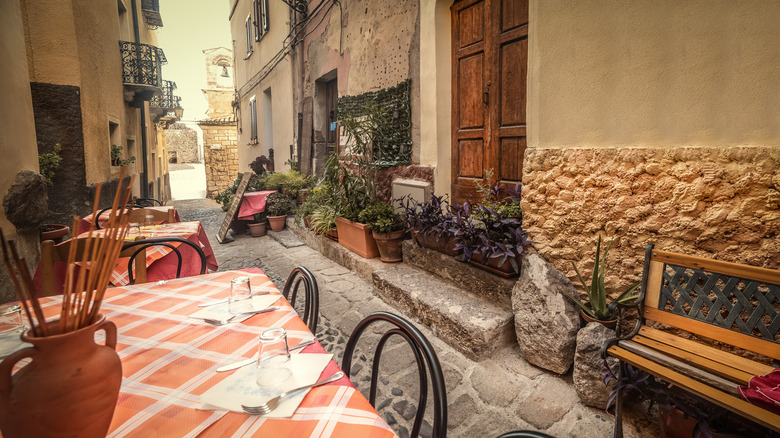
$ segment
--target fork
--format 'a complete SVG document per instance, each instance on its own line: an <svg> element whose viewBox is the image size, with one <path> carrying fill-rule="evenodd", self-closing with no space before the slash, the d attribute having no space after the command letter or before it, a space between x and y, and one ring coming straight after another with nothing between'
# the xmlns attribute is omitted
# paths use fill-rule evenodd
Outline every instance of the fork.
<svg viewBox="0 0 780 438"><path fill-rule="evenodd" d="M204 323L205 322L212 325L219 326L227 324L235 318L241 316L251 315L270 312L274 311L279 310L279 306L273 306L262 310L237 314L236 314L226 319L219 320L213 319L204 319Z"/></svg>
<svg viewBox="0 0 780 438"><path fill-rule="evenodd" d="M270 399L263 404L256 406L250 406L242 405L243 412L253 415L267 415L276 408L282 399L303 390L309 389L335 381L344 377L344 373L340 371L330 377L321 381L312 384L299 387L285 392L275 397Z"/></svg>

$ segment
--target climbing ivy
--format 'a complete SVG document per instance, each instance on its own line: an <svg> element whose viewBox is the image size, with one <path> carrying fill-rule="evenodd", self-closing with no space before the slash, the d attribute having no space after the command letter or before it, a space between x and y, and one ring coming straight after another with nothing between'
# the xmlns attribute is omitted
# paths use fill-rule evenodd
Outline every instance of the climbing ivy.
<svg viewBox="0 0 780 438"><path fill-rule="evenodd" d="M358 120L369 115L369 112L379 111L372 117L382 121L376 128L376 132L372 147L372 156L376 165L386 167L411 164L412 141L411 136L410 79L407 79L395 86L354 96L343 96L338 99L338 112L340 124L350 121Z"/></svg>

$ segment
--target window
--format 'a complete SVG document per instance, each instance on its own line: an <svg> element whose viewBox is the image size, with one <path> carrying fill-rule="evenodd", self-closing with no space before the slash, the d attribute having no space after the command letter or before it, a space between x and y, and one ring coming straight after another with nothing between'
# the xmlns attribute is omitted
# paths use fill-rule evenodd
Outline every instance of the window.
<svg viewBox="0 0 780 438"><path fill-rule="evenodd" d="M255 37L256 41L259 41L269 29L268 4L268 0L253 0L253 9L255 16Z"/></svg>
<svg viewBox="0 0 780 438"><path fill-rule="evenodd" d="M249 101L250 117L251 131L250 144L257 144L258 142L257 124L256 103L255 96L252 96Z"/></svg>
<svg viewBox="0 0 780 438"><path fill-rule="evenodd" d="M246 33L246 52L248 58L253 52L252 26L251 13L246 19L245 23Z"/></svg>

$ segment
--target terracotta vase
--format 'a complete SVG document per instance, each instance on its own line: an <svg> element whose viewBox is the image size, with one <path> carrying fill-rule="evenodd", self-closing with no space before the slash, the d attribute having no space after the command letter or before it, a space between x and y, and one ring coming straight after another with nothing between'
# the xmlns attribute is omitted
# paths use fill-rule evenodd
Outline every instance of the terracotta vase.
<svg viewBox="0 0 780 438"><path fill-rule="evenodd" d="M268 216L267 220L272 231L281 231L284 229L287 216Z"/></svg>
<svg viewBox="0 0 780 438"><path fill-rule="evenodd" d="M615 329L617 324L617 318L609 320L600 320L592 317L580 308L580 312L581 318L585 321L585 325L591 322L596 322L600 323L606 327L611 329Z"/></svg>
<svg viewBox="0 0 780 438"><path fill-rule="evenodd" d="M374 231L372 233L378 248L381 261L389 263L402 261L402 249L401 245L405 237L406 231L403 230L385 233L381 233Z"/></svg>
<svg viewBox="0 0 780 438"><path fill-rule="evenodd" d="M499 264L500 258L484 258L481 253L474 253L469 263L482 269L505 278L512 278L520 276L520 272L515 272L515 271L509 259L508 259L503 263ZM515 260L519 269L522 263L522 256L517 256Z"/></svg>
<svg viewBox="0 0 780 438"><path fill-rule="evenodd" d="M33 337L30 330L21 336L22 340L34 345L11 354L0 363L0 428L4 438L29 437L104 437L109 428L117 401L122 379L122 367L120 359L115 350L117 339L117 327L102 315L98 315L98 322L73 332L58 334L57 320L48 324L49 332L54 334L47 337ZM13 366L25 358L33 358L31 362L12 375ZM94 339L97 330L105 330L105 345L97 344Z"/></svg>
<svg viewBox="0 0 780 438"><path fill-rule="evenodd" d="M336 221L338 233L338 243L364 258L373 258L379 256L379 251L375 240L372 235L369 227L362 223L354 222L342 217L336 217Z"/></svg>
<svg viewBox="0 0 780 438"><path fill-rule="evenodd" d="M266 222L259 222L257 223L250 223L249 226L250 231L252 236L254 237L258 237L265 236L267 233L266 226Z"/></svg>
<svg viewBox="0 0 780 438"><path fill-rule="evenodd" d="M658 413L658 419L662 435L667 438L686 438L694 436L693 431L698 421L694 418L686 416L682 411L673 407L659 406ZM723 435L713 431L712 438L723 438Z"/></svg>

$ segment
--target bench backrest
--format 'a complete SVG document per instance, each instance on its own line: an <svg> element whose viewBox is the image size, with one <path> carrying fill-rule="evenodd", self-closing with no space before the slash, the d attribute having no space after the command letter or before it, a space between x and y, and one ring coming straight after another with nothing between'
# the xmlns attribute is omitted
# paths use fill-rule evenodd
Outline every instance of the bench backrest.
<svg viewBox="0 0 780 438"><path fill-rule="evenodd" d="M680 254L654 249L652 245L647 245L642 287L643 298L642 317L646 320L651 320L780 360L780 271Z"/></svg>

